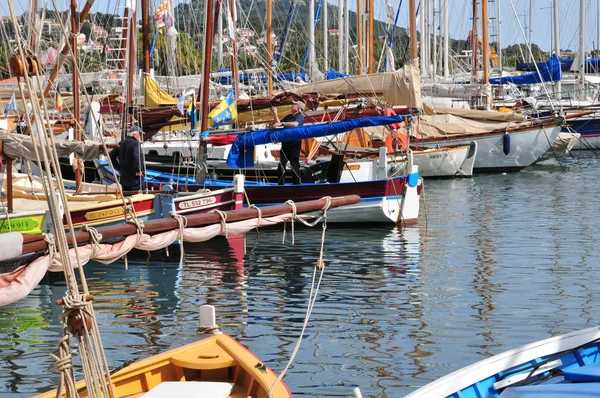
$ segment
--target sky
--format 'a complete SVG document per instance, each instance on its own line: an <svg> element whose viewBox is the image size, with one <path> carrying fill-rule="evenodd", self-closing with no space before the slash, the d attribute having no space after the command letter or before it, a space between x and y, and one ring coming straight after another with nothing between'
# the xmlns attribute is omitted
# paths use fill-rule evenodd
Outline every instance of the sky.
<svg viewBox="0 0 600 398"><path fill-rule="evenodd" d="M543 50L547 51L553 48L553 39L551 23L552 13L552 0L488 0L488 14L490 18L496 18L497 1L501 6L502 36L502 47L518 43L525 43L519 27L519 21L526 32L529 23L529 11L531 3L533 17L532 42L539 45ZM579 8L580 0L559 0L560 6L560 22L561 48L574 50L578 49L579 37ZM448 0L449 4L450 36L455 39L466 39L471 25L471 18L472 0ZM594 43L598 43L598 28L600 0L586 0L586 51L590 51L593 47ZM396 9L399 1L403 1L398 25L402 27L408 27L408 0L374 0L377 19L384 20L385 1L390 1ZM96 0L92 12L114 13L117 4L124 5L125 0ZM29 0L13 0L18 14L23 12ZM9 15L8 2L3 0L0 4L0 15ZM71 0L54 0L60 9L67 9ZM49 8L53 8L52 0L38 0L38 4L42 5L46 2ZM490 36L495 34L495 19L490 24ZM350 10L356 10L356 0L350 0ZM175 5L189 2L189 0L172 0ZM330 15L328 20L333 21L337 20L337 15ZM337 5L339 0L328 0L330 4ZM161 0L149 0L155 2L156 7ZM80 0L80 10L85 2ZM491 36L489 41L494 41L495 37ZM265 4L255 0L255 4ZM446 0L434 0L442 3Z"/></svg>

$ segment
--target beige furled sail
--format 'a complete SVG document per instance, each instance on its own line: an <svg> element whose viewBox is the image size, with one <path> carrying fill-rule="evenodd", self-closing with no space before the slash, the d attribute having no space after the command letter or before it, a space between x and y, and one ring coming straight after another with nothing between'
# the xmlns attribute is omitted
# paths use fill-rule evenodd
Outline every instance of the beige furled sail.
<svg viewBox="0 0 600 398"><path fill-rule="evenodd" d="M301 93L316 92L323 95L334 94L346 95L381 96L385 102L398 106L405 106L411 108L422 108L421 96L419 63L418 59L412 59L403 68L393 72L386 72L367 75L343 77L336 79L306 84L295 89L294 92Z"/></svg>

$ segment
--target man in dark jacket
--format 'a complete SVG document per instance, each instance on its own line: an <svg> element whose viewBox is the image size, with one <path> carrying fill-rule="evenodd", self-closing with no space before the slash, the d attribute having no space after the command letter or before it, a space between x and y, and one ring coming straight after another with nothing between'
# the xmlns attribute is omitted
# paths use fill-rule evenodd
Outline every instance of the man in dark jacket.
<svg viewBox="0 0 600 398"><path fill-rule="evenodd" d="M288 161L290 162L293 174L293 184L301 184L300 171L300 166L299 162L301 147L301 140L296 140L294 141L282 142L281 146L280 157L278 168L278 184L282 186L285 182L285 172ZM279 119L276 106L271 108L275 119L274 127L291 127L302 126L304 121L304 117L300 111L300 107L296 104L293 104L291 108L291 114L286 116L281 122Z"/></svg>
<svg viewBox="0 0 600 398"><path fill-rule="evenodd" d="M119 148L114 148L110 153L111 160L115 168L120 174L120 181L123 191L138 191L145 188L143 172L145 171L143 154L141 151L141 138L142 130L137 126L133 124L126 138L120 143Z"/></svg>

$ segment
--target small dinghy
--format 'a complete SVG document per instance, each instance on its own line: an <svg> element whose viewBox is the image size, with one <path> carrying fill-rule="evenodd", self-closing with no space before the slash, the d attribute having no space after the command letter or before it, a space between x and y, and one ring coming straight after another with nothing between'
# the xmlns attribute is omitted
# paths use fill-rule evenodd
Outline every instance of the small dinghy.
<svg viewBox="0 0 600 398"><path fill-rule="evenodd" d="M600 397L600 327L595 327L539 341L489 358L466 367L429 384L409 394L407 398L423 397L488 398L528 398L532 397L543 398Z"/></svg>
<svg viewBox="0 0 600 398"><path fill-rule="evenodd" d="M138 398L179 397L233 398L268 398L271 387L273 398L287 398L293 396L283 381L277 379L277 375L246 348L231 337L224 334L209 335L204 334L199 336L199 340L190 344L135 362L111 374L111 378L116 397ZM78 396L84 398L89 396L84 380L76 384ZM40 398L57 397L56 390L36 396ZM214 307L204 305L213 315L208 315L214 320ZM217 329L215 324L209 320L207 324L209 329Z"/></svg>

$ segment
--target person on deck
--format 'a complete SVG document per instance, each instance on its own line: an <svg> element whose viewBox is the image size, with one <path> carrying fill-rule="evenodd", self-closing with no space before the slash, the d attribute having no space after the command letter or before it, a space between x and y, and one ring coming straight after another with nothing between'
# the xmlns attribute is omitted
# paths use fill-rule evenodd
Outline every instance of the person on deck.
<svg viewBox="0 0 600 398"><path fill-rule="evenodd" d="M143 153L141 151L141 135L143 133L139 126L133 125L130 129L125 139L121 141L118 148L114 148L109 154L113 165L120 174L120 181L123 191L138 191L145 188L144 177L143 171L145 170Z"/></svg>
<svg viewBox="0 0 600 398"><path fill-rule="evenodd" d="M297 140L293 141L283 142L281 144L280 158L278 168L278 185L285 185L285 174L287 163L289 162L293 172L293 184L301 184L300 169L300 165L299 161L301 148L301 140ZM304 122L304 117L301 112L300 108L297 104L293 104L291 108L291 114L280 121L276 107L271 107L275 120L274 127L291 127L302 126Z"/></svg>

